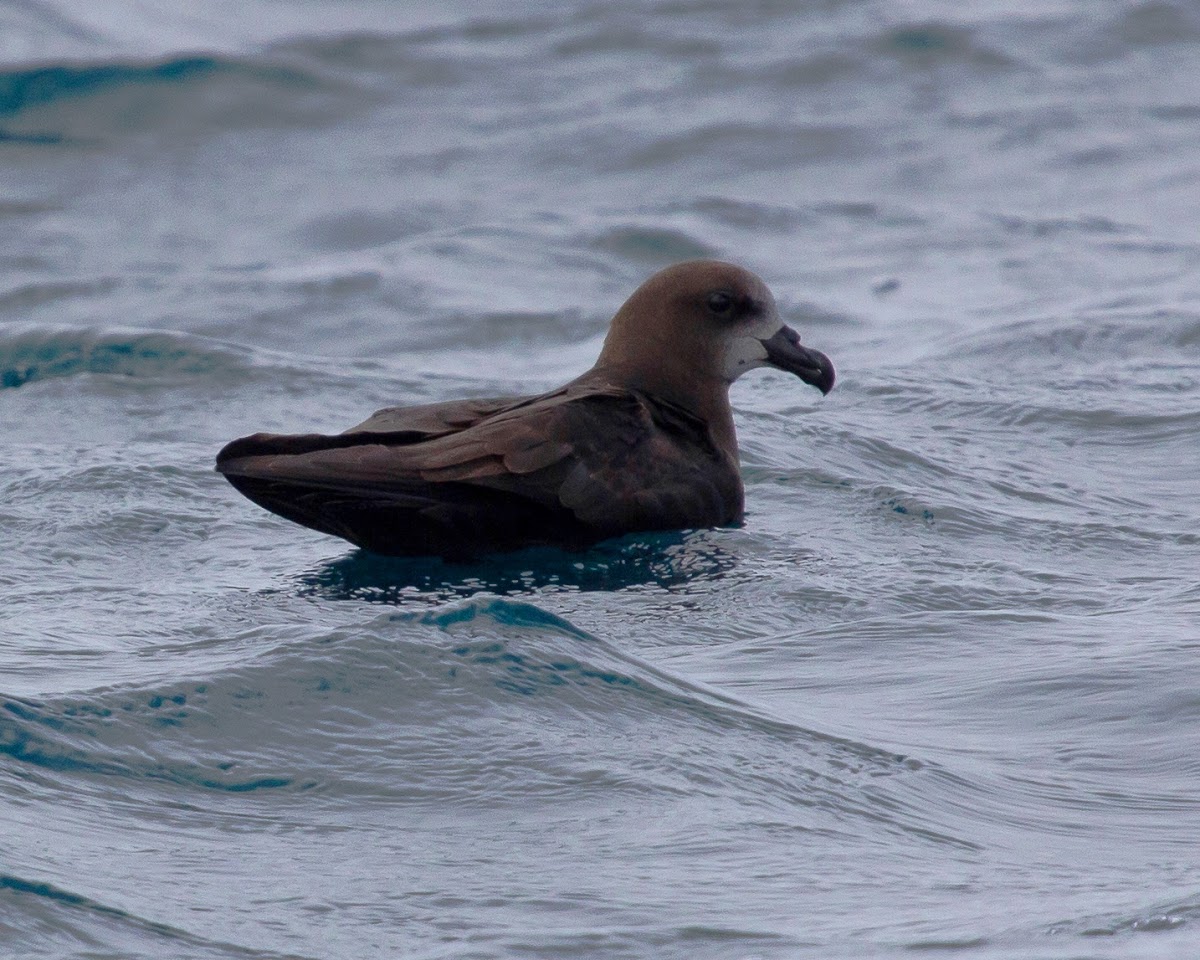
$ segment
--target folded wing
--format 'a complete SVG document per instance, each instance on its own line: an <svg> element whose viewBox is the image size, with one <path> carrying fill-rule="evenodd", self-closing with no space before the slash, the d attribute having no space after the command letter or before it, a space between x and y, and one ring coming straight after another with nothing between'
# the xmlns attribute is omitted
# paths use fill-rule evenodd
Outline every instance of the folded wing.
<svg viewBox="0 0 1200 960"><path fill-rule="evenodd" d="M334 436L258 434L232 442L218 456L218 469L247 497L282 516L378 552L396 554L435 554L458 558L540 544L577 547L626 532L722 524L741 520L742 497L737 468L711 442L704 424L687 413L630 391L570 386L544 397L496 399L382 411L347 433Z"/></svg>

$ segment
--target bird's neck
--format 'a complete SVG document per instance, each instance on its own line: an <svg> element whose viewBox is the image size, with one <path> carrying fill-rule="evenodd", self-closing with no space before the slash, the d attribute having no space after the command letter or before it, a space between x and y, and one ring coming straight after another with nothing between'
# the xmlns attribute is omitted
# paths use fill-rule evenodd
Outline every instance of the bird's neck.
<svg viewBox="0 0 1200 960"><path fill-rule="evenodd" d="M602 359L585 377L661 399L682 408L706 424L714 445L737 464L738 448L732 412L728 398L728 383L716 376L710 378L698 377L693 371L684 379L671 377L668 370L658 369L649 372L640 365L635 367Z"/></svg>

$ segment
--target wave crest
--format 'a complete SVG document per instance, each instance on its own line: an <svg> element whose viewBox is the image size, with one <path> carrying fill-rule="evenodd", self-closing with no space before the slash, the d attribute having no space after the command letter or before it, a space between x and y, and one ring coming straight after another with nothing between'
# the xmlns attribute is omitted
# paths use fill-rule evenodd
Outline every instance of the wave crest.
<svg viewBox="0 0 1200 960"><path fill-rule="evenodd" d="M206 375L218 370L243 365L234 349L180 333L112 330L35 328L0 337L0 388L15 388L43 380L91 374L145 378Z"/></svg>

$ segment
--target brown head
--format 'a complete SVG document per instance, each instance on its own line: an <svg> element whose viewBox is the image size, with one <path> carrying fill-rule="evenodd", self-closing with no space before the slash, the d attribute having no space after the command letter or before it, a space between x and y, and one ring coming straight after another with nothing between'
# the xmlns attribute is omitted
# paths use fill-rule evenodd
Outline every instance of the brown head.
<svg viewBox="0 0 1200 960"><path fill-rule="evenodd" d="M646 280L615 314L595 369L623 385L665 397L709 419L728 411L727 388L739 375L755 367L773 366L791 373L827 394L834 384L834 368L826 356L802 346L796 333L782 322L771 293L761 279L743 268L719 261L690 261L666 268Z"/></svg>

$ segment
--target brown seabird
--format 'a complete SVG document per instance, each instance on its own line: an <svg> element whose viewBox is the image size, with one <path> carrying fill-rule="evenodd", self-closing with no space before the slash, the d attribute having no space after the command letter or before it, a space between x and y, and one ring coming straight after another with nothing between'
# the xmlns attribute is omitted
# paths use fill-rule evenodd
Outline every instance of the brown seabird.
<svg viewBox="0 0 1200 960"><path fill-rule="evenodd" d="M536 396L477 399L384 409L340 435L253 435L230 442L217 456L217 469L250 500L288 519L381 554L436 555L457 560L542 544L576 549L630 532L731 525L742 521L744 500L728 386L742 373L759 366L779 367L828 394L834 383L834 369L826 355L801 345L798 335L781 320L771 293L759 277L735 265L714 261L693 261L666 268L645 281L616 313L595 366L565 386Z"/></svg>

